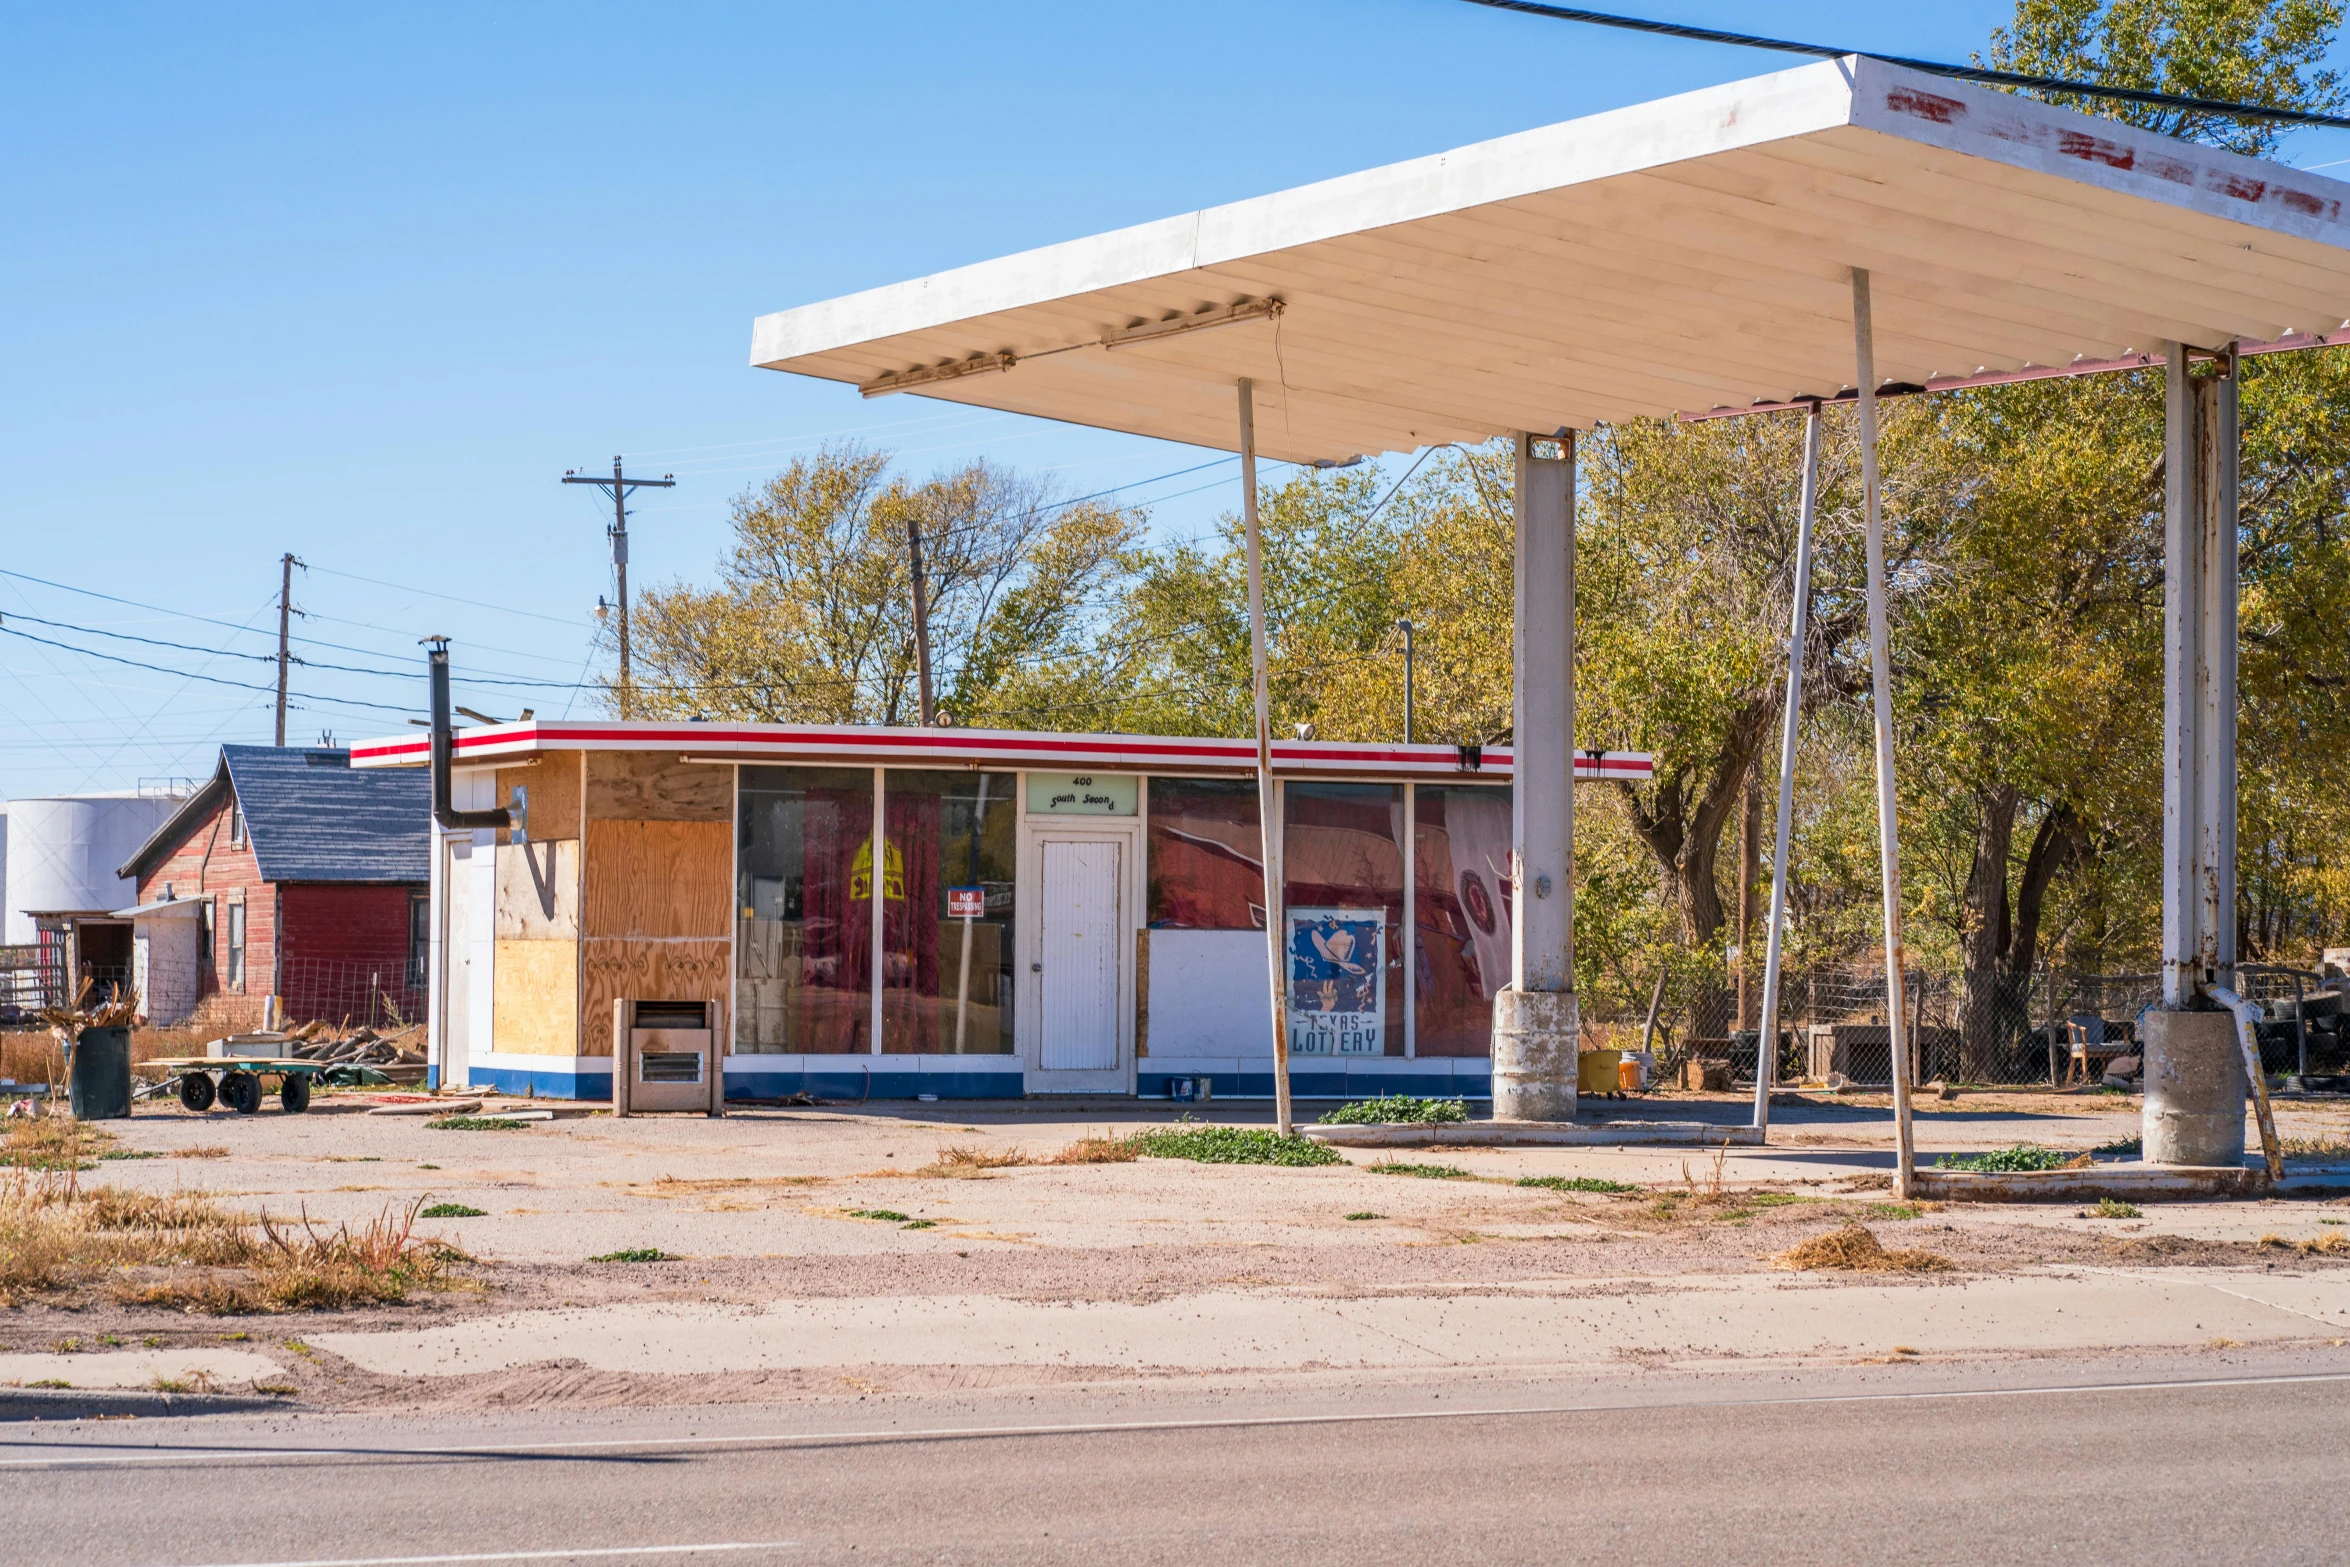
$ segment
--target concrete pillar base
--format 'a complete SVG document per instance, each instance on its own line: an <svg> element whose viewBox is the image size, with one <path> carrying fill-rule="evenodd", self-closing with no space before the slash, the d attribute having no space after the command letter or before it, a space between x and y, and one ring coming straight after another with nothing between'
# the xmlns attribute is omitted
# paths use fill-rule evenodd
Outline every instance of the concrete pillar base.
<svg viewBox="0 0 2350 1567"><path fill-rule="evenodd" d="M1579 1011L1575 993L1522 991L1512 987L1495 996L1491 1064L1493 1117L1499 1121L1572 1122L1577 1110Z"/></svg>
<svg viewBox="0 0 2350 1567"><path fill-rule="evenodd" d="M2143 1015L2143 1160L2149 1164L2208 1167L2241 1165L2246 1150L2245 1107L2247 1084L2233 1017L2225 1011L2153 1011Z"/></svg>

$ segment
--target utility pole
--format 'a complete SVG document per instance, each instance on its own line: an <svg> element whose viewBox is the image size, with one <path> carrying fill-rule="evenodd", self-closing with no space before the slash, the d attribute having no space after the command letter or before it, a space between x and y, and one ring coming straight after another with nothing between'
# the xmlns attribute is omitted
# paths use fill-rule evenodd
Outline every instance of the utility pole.
<svg viewBox="0 0 2350 1567"><path fill-rule="evenodd" d="M292 569L302 563L288 551L281 558L280 618L277 659L277 685L275 705L275 745L282 748L286 743L286 724L290 654L290 586Z"/></svg>
<svg viewBox="0 0 2350 1567"><path fill-rule="evenodd" d="M935 722L934 690L927 616L926 590L918 513L909 511L907 521L911 567L912 612L916 649L920 725L930 728Z"/></svg>
<svg viewBox="0 0 2350 1567"><path fill-rule="evenodd" d="M1403 712L1404 742L1408 745L1414 742L1414 627L1409 619L1396 622L1403 635L1404 673Z"/></svg>
<svg viewBox="0 0 2350 1567"><path fill-rule="evenodd" d="M615 456L610 480L567 471L562 483L594 485L614 501L614 522L607 528L617 580L618 610L619 716L629 718L630 672L629 607L627 584L628 555L626 523L627 518L626 497L638 487L674 487L674 476L666 474L658 480L625 477L621 456Z"/></svg>

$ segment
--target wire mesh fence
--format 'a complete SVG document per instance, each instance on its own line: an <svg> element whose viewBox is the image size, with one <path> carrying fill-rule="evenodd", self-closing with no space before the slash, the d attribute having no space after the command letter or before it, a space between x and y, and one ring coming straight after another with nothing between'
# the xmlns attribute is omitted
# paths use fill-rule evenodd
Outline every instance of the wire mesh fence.
<svg viewBox="0 0 2350 1567"><path fill-rule="evenodd" d="M2070 1087L2137 1075L2144 1012L2161 1000L2160 976L2153 973L2077 974L2041 967L2026 972L1981 974L1914 969L1904 974L1904 1036L1899 1054L1914 1085L1935 1081L1973 1085ZM1882 967L1823 964L1783 975L1775 1081L1789 1083L1841 1078L1857 1086L1889 1085L1897 1055L1888 1024L1888 987ZM2350 1072L2350 1000L2341 981L2280 965L2246 964L2237 969L2237 992L2262 1004L2269 1016L2255 1030L2266 1072L2323 1076ZM1751 1087L1757 1062L1759 983L1750 985L1744 1020L1733 989L1715 986L1689 999L1661 1057L1668 1071L1693 1057L1728 1061L1733 1083Z"/></svg>
<svg viewBox="0 0 2350 1567"><path fill-rule="evenodd" d="M85 966L76 987L87 982L86 999L98 1001L136 993L144 1014L154 1025L242 1032L273 1025L286 1029L318 1021L340 1030L366 1026L381 1031L398 1030L423 1019L428 1002L424 976L403 950L374 958L284 959L272 973L258 969L241 977L216 962L186 961L146 952L130 966ZM29 1001L22 1013L28 1020L43 1006L65 1003L63 976L29 969L22 984Z"/></svg>

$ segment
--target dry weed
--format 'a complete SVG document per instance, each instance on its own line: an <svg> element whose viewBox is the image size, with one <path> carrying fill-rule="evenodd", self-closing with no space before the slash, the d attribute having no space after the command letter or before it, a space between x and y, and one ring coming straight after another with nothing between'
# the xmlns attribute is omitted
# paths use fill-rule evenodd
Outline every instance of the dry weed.
<svg viewBox="0 0 2350 1567"><path fill-rule="evenodd" d="M0 1179L0 1304L13 1304L31 1295L56 1293L119 1270L165 1269L164 1277L120 1279L113 1290L120 1301L214 1312L276 1310L402 1300L412 1288L452 1286L449 1265L471 1259L440 1242L412 1237L421 1198L403 1212L390 1208L356 1230L346 1224L326 1233L303 1218L299 1233L264 1217L257 1225L199 1193L150 1193L102 1187L82 1192L72 1172L17 1170Z"/></svg>
<svg viewBox="0 0 2350 1567"><path fill-rule="evenodd" d="M2305 1256L2315 1255L2336 1256L2350 1254L2350 1237L2339 1233L2327 1233L2309 1240L2298 1241L2271 1233L2263 1235L2256 1243L2257 1248L2291 1250Z"/></svg>
<svg viewBox="0 0 2350 1567"><path fill-rule="evenodd" d="M2350 1155L2350 1142L2334 1136L2290 1137L2281 1139L2280 1150L2283 1155L2295 1157L2337 1157Z"/></svg>
<svg viewBox="0 0 2350 1567"><path fill-rule="evenodd" d="M1035 1162L1026 1154L1016 1149L995 1150L965 1145L945 1145L938 1149L932 1162L911 1172L915 1177L968 1179L984 1177L985 1172L1000 1168L1025 1166Z"/></svg>
<svg viewBox="0 0 2350 1567"><path fill-rule="evenodd" d="M206 1145L191 1147L175 1151L170 1157L185 1159L202 1159L225 1158L230 1156L231 1151L227 1146Z"/></svg>
<svg viewBox="0 0 2350 1567"><path fill-rule="evenodd" d="M1141 1149L1138 1142L1131 1138L1114 1136L1105 1129L1101 1134L1084 1136L1070 1143L1053 1155L1049 1162L1058 1165L1098 1164L1132 1162L1141 1159Z"/></svg>
<svg viewBox="0 0 2350 1567"><path fill-rule="evenodd" d="M86 1125L68 1114L47 1114L5 1121L5 1134L0 1136L0 1166L51 1171L83 1169L99 1150L112 1146L117 1139L102 1127Z"/></svg>
<svg viewBox="0 0 2350 1567"><path fill-rule="evenodd" d="M1866 1272L1921 1272L1949 1270L1953 1265L1948 1259L1924 1250L1887 1250L1865 1226L1850 1223L1839 1229L1800 1243L1772 1259L1776 1267L1793 1270L1827 1269Z"/></svg>

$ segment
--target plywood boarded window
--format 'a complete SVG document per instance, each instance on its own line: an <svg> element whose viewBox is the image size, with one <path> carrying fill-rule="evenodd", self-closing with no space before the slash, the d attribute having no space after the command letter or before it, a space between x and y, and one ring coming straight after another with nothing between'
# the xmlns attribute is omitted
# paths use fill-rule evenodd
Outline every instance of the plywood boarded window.
<svg viewBox="0 0 2350 1567"><path fill-rule="evenodd" d="M585 916L588 935L601 937L726 937L729 933L731 843L726 822L590 820L587 831Z"/></svg>

